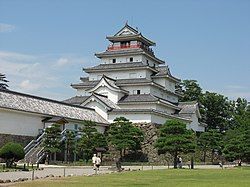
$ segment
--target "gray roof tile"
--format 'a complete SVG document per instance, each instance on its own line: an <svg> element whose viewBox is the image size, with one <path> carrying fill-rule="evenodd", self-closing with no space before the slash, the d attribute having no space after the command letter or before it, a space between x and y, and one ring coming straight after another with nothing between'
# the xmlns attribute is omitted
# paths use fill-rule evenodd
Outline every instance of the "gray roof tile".
<svg viewBox="0 0 250 187"><path fill-rule="evenodd" d="M113 109L116 109L114 108L118 109L119 107L105 96L98 94L94 93L94 97L95 96L103 102L108 106Z"/></svg>
<svg viewBox="0 0 250 187"><path fill-rule="evenodd" d="M109 69L127 68L143 67L147 67L147 65L145 65L141 62L133 62L131 63L120 63L104 64L100 64L96 66L88 68L84 68L84 70L88 71L89 70L105 70L105 71Z"/></svg>
<svg viewBox="0 0 250 187"><path fill-rule="evenodd" d="M91 96L74 96L76 97L72 97L63 101L62 102L75 105L80 105Z"/></svg>
<svg viewBox="0 0 250 187"><path fill-rule="evenodd" d="M192 114L196 112L198 104L196 101L191 101L193 102L179 102L179 105L177 105L181 108L181 112L180 110L179 114Z"/></svg>
<svg viewBox="0 0 250 187"><path fill-rule="evenodd" d="M151 83L152 81L148 79L144 78L138 78L136 79L119 79L115 80L115 84L118 86L123 86L125 84L130 84L145 83ZM72 84L73 87L76 86L90 87L94 87L99 81L90 81L87 79L80 79L85 82L83 82L75 84Z"/></svg>
<svg viewBox="0 0 250 187"><path fill-rule="evenodd" d="M129 95L125 96L118 101L118 105L120 103L137 102L151 102L158 101L158 98L155 97L150 94L138 94L134 95Z"/></svg>
<svg viewBox="0 0 250 187"><path fill-rule="evenodd" d="M155 74L155 76L170 75L171 75L170 71L168 67L169 66L159 66L155 68L157 69L156 70L159 72Z"/></svg>
<svg viewBox="0 0 250 187"><path fill-rule="evenodd" d="M57 101L30 95L20 93L11 91L6 91L0 90L0 107L15 110L23 111L32 113L36 113L51 116L59 116L64 117L69 119L84 120L91 120L100 123L108 124L109 123L92 109L89 108L72 105Z"/></svg>
<svg viewBox="0 0 250 187"><path fill-rule="evenodd" d="M132 54L143 53L144 51L143 49L139 48L130 48L126 49L118 50L107 51L99 53L94 54L98 57L111 56L115 55Z"/></svg>
<svg viewBox="0 0 250 187"><path fill-rule="evenodd" d="M108 113L114 113L118 114L122 116L125 113L134 113L132 114L141 113L155 113L157 114L166 116L168 118L179 119L187 121L189 121L190 123L191 119L176 115L167 113L163 111L152 109L114 109Z"/></svg>

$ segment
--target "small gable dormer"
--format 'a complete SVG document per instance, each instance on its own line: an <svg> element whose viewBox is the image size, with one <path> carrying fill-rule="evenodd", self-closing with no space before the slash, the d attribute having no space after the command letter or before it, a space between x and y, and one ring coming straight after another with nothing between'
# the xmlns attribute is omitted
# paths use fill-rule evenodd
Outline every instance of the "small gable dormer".
<svg viewBox="0 0 250 187"><path fill-rule="evenodd" d="M135 29L128 25L126 21L126 23L125 26L117 32L114 36L119 36L130 35L134 35L138 34L138 30Z"/></svg>
<svg viewBox="0 0 250 187"><path fill-rule="evenodd" d="M145 37L136 29L130 26L126 23L124 27L118 31L115 35L106 37L111 43L108 48L107 51L119 50L128 49L134 49L139 48L144 50L152 55L154 55L154 54L150 46L154 46L156 44L154 42L150 40Z"/></svg>

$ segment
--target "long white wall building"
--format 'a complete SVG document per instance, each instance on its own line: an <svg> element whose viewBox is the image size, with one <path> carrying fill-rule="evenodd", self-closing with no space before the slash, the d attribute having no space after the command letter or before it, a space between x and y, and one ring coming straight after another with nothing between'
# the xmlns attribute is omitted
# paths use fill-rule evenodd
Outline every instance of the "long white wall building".
<svg viewBox="0 0 250 187"><path fill-rule="evenodd" d="M67 129L78 130L83 124L83 120L90 120L95 122L99 125L96 127L99 132L103 132L108 124L108 121L104 119L101 115L97 113L94 109L81 106L77 106L49 99L21 93L16 92L8 90L0 90L0 146L9 141L18 141L24 145L28 144L31 140L43 133L44 129L54 123L58 123L61 124L61 130Z"/></svg>

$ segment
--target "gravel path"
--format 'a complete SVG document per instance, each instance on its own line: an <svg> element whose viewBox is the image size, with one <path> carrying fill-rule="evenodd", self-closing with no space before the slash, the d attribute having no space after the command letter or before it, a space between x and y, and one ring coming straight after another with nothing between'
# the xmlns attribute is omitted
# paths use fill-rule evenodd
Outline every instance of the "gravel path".
<svg viewBox="0 0 250 187"><path fill-rule="evenodd" d="M58 167L48 168L48 167L41 170L34 170L34 177L40 177L38 178L45 177L51 175L56 176L54 177L59 176L63 177L65 171L65 176L71 175L72 176L90 175L95 174L95 172L91 167L85 168L87 167L80 168L82 167L73 167L75 168L67 167ZM9 179L10 180L15 180L21 178L26 178L31 179L32 177L32 171L19 171L15 172L0 172L0 179L5 180ZM102 167L98 173L101 174L105 173L109 173L112 171L108 170L108 167Z"/></svg>
<svg viewBox="0 0 250 187"><path fill-rule="evenodd" d="M34 170L34 178L39 177L39 178L43 178L47 176L52 175L55 177L62 176L60 177L66 176L70 176L68 175L75 176L90 175L95 174L95 172L92 167L88 166L79 166L73 167L55 166L51 165L49 166L41 165L40 167L45 169L41 170ZM27 171L29 172L23 171L18 171L16 172L0 172L0 179L3 180L12 180L10 181L16 180L20 178L26 178L31 179L32 177L32 171ZM143 170L162 169L168 169L168 168L168 166L124 166L122 167L126 170L130 169L131 170ZM217 165L195 165L195 168L204 169L222 169ZM97 174L100 174L111 173L112 171L108 169L111 166L102 166L100 169ZM173 168L173 166L170 166L169 168ZM186 166L184 166L184 168L189 168Z"/></svg>

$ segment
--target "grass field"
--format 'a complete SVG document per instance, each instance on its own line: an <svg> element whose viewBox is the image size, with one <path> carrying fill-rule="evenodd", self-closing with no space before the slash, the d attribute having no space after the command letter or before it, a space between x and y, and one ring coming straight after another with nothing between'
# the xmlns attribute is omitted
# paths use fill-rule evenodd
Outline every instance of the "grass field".
<svg viewBox="0 0 250 187"><path fill-rule="evenodd" d="M181 170L175 170L171 169L167 170L161 170L139 171L126 172L94 176L89 177L85 176L79 177L72 177L59 179L43 180L39 180L32 182L27 182L18 184L14 184L13 186L30 187L34 187L39 186L48 187L81 186L81 187L85 186L89 187L94 186L99 186L103 187L106 186L110 187L119 186L153 186L176 187L187 187L189 186L206 187L210 186L215 187L233 187L231 186L239 187L243 187L250 186L250 168L244 168L240 169L236 168L237 169L211 170L213 169L205 170L189 170L185 169Z"/></svg>

